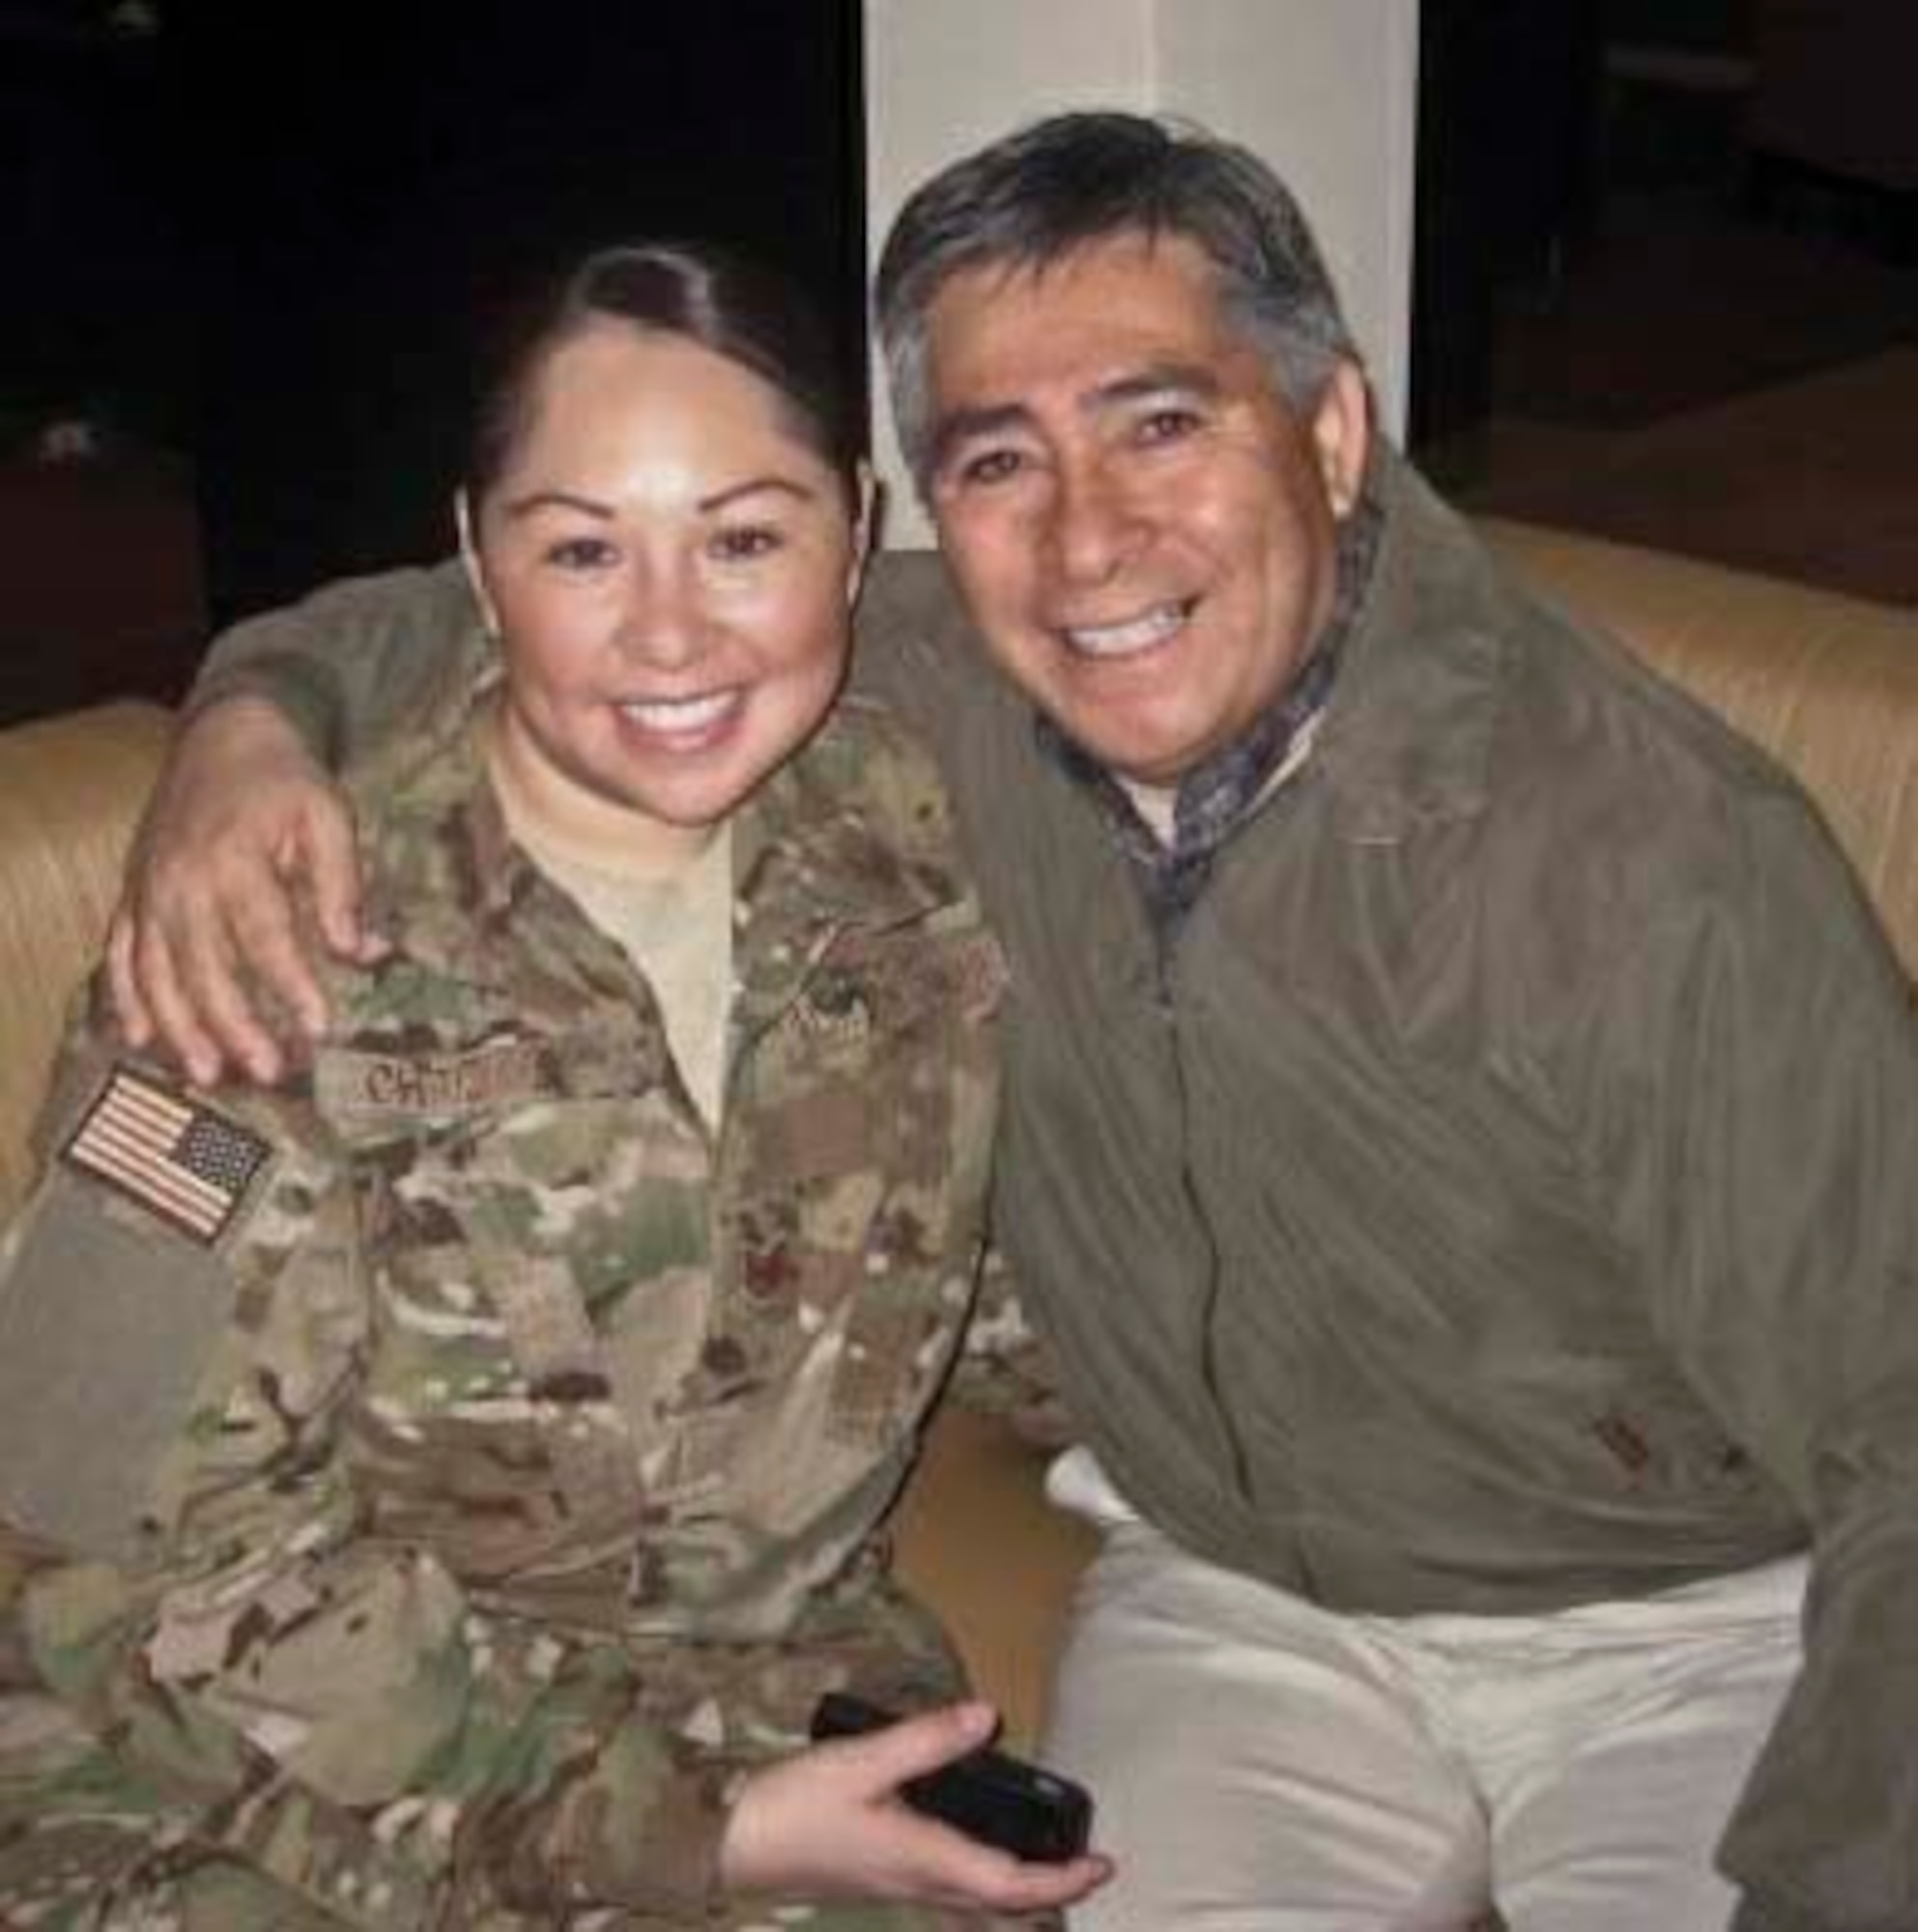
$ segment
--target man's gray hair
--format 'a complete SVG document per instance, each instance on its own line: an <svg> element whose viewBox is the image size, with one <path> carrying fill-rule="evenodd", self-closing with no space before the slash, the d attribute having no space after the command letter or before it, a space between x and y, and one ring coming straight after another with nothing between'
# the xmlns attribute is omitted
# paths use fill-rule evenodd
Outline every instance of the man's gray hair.
<svg viewBox="0 0 1918 1932"><path fill-rule="evenodd" d="M940 171L904 204L887 238L876 279L876 315L902 449L922 493L928 488L932 428L928 375L928 313L940 291L953 276L981 267L1040 272L1087 244L1128 234L1185 239L1200 247L1217 270L1220 308L1268 360L1282 393L1300 409L1313 408L1339 361L1360 360L1312 231L1292 193L1254 154L1188 124L1121 112L1076 112L1042 120Z"/></svg>

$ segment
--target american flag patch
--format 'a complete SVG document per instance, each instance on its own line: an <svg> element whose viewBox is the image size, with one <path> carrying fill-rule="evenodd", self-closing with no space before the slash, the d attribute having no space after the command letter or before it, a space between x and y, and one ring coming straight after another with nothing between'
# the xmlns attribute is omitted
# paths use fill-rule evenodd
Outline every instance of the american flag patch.
<svg viewBox="0 0 1918 1932"><path fill-rule="evenodd" d="M67 1145L63 1157L69 1164L89 1173L198 1241L211 1245L229 1223L248 1185L270 1155L269 1143L245 1128L124 1067L117 1068Z"/></svg>

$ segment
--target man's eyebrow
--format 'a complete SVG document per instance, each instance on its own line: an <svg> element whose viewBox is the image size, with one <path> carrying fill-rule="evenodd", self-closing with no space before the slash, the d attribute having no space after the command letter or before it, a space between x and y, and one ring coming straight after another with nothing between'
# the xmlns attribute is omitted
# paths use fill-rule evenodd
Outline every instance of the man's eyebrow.
<svg viewBox="0 0 1918 1932"><path fill-rule="evenodd" d="M1223 385L1217 372L1203 363L1168 362L1150 365L1125 374L1096 387L1088 399L1093 408L1132 402L1159 395L1180 394L1201 399L1215 399L1221 393Z"/></svg>
<svg viewBox="0 0 1918 1932"><path fill-rule="evenodd" d="M1176 361L1149 364L1095 385L1082 400L1082 407L1092 413L1157 396L1181 395L1200 400L1217 400L1224 388L1219 374L1206 364ZM931 441L931 467L936 470L960 444L1021 429L1029 424L1032 414L1025 405L1016 402L959 409L937 422Z"/></svg>
<svg viewBox="0 0 1918 1932"><path fill-rule="evenodd" d="M1030 422L1030 412L1020 403L961 408L940 418L934 427L930 450L931 468L938 469L960 444L1005 433L1024 426Z"/></svg>

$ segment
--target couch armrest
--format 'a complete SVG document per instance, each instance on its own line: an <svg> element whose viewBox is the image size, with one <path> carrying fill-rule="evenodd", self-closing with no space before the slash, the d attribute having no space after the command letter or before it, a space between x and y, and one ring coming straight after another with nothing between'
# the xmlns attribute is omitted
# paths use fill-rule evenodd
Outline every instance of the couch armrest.
<svg viewBox="0 0 1918 1932"><path fill-rule="evenodd" d="M11 1214L31 1179L27 1143L72 994L95 960L118 893L123 855L160 761L170 727L169 714L156 704L124 701L0 730L0 1223Z"/></svg>

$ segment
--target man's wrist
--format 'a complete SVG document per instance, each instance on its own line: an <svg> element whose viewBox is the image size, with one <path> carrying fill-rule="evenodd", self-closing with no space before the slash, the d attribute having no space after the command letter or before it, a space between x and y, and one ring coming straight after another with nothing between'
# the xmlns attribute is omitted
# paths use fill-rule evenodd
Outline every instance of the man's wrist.
<svg viewBox="0 0 1918 1932"><path fill-rule="evenodd" d="M182 705L182 735L201 730L210 719L216 721L212 728L224 730L243 723L254 729L276 727L287 732L310 757L330 772L338 768L342 739L338 696L328 678L297 662L283 660L275 663L270 682L257 675L253 667L203 671Z"/></svg>

